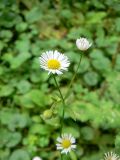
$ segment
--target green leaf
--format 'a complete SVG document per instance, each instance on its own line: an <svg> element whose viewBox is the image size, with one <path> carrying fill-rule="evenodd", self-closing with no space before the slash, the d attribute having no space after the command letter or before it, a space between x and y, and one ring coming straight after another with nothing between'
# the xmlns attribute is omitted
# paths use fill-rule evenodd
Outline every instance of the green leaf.
<svg viewBox="0 0 120 160"><path fill-rule="evenodd" d="M115 139L115 147L118 149L120 149L120 135L118 134Z"/></svg>
<svg viewBox="0 0 120 160"><path fill-rule="evenodd" d="M9 139L10 134L6 129L2 129L1 127L0 136L0 148L3 148L6 144Z"/></svg>
<svg viewBox="0 0 120 160"><path fill-rule="evenodd" d="M21 133L17 132L11 132L5 129L1 129L0 136L0 140L1 144L0 142L0 148L5 147L9 148L14 147L20 143L21 139L22 138Z"/></svg>
<svg viewBox="0 0 120 160"><path fill-rule="evenodd" d="M84 58L81 62L78 72L81 73L83 73L87 71L88 69L89 67L90 69L90 64L88 59L86 58ZM77 66L76 64L75 68L75 70Z"/></svg>
<svg viewBox="0 0 120 160"><path fill-rule="evenodd" d="M49 142L49 137L45 137L47 136L43 137L40 137L38 141L38 145L41 147L45 147L48 146Z"/></svg>
<svg viewBox="0 0 120 160"><path fill-rule="evenodd" d="M0 36L0 38L7 39L11 39L13 35L11 31L9 30L2 30Z"/></svg>
<svg viewBox="0 0 120 160"><path fill-rule="evenodd" d="M111 67L111 64L109 59L105 57L103 57L101 58L92 60L92 64L94 67L95 68L98 70L103 71L103 72L106 71L110 71Z"/></svg>
<svg viewBox="0 0 120 160"><path fill-rule="evenodd" d="M41 19L42 18L41 9L40 8L36 6L36 7L33 8L25 14L26 20L30 23L36 22L37 21Z"/></svg>
<svg viewBox="0 0 120 160"><path fill-rule="evenodd" d="M16 24L16 29L18 32L22 32L26 30L28 26L28 24L24 22L20 22L22 23Z"/></svg>
<svg viewBox="0 0 120 160"><path fill-rule="evenodd" d="M35 105L34 104L30 98L28 94L26 94L22 96L14 96L14 100L16 104L25 108L34 108Z"/></svg>
<svg viewBox="0 0 120 160"><path fill-rule="evenodd" d="M31 73L30 78L33 83L36 83L41 82L39 83L43 82L42 83L47 81L49 77L48 78L48 73L46 72L42 72L42 73L39 71L35 72L35 71ZM47 85L45 82L44 85ZM42 85L41 84L41 86L42 86Z"/></svg>
<svg viewBox="0 0 120 160"><path fill-rule="evenodd" d="M17 132L13 132L15 133L11 133L9 137L9 141L8 139L6 146L9 148L14 147L19 144L20 140L21 142L22 137L21 133Z"/></svg>
<svg viewBox="0 0 120 160"><path fill-rule="evenodd" d="M7 147L7 149L1 149L0 152L0 159L3 160L8 160L10 155L10 151Z"/></svg>
<svg viewBox="0 0 120 160"><path fill-rule="evenodd" d="M72 17L73 15L71 11L67 9L63 9L60 13L61 17L67 19L73 18Z"/></svg>
<svg viewBox="0 0 120 160"><path fill-rule="evenodd" d="M8 85L2 85L4 86L0 86L0 97L5 97L9 96L13 93L14 89L12 86Z"/></svg>
<svg viewBox="0 0 120 160"><path fill-rule="evenodd" d="M115 69L118 71L120 71L120 55L117 55L115 65Z"/></svg>
<svg viewBox="0 0 120 160"><path fill-rule="evenodd" d="M70 154L70 156L71 160L77 160L77 156L75 152L71 151Z"/></svg>
<svg viewBox="0 0 120 160"><path fill-rule="evenodd" d="M87 127L82 127L81 130L81 136L86 140L90 140L94 139L95 134L94 136L94 131L91 127L85 126Z"/></svg>
<svg viewBox="0 0 120 160"><path fill-rule="evenodd" d="M83 77L87 85L92 86L98 85L97 84L99 80L99 77L97 73L92 71L93 72L89 72L85 73L84 77Z"/></svg>
<svg viewBox="0 0 120 160"><path fill-rule="evenodd" d="M35 89L33 90L31 90L28 94L33 103L34 103L39 106L42 107L43 107L50 102L50 97L48 96L46 97L44 93L39 90Z"/></svg>
<svg viewBox="0 0 120 160"><path fill-rule="evenodd" d="M29 121L29 118L27 114L22 114L14 112L10 110L2 110L0 113L0 120L3 125L7 125L9 129L14 131L16 128L24 128L28 125Z"/></svg>
<svg viewBox="0 0 120 160"><path fill-rule="evenodd" d="M15 49L21 53L23 57L25 55L23 54L28 54L29 53L30 45L30 41L25 33L26 36L27 37L25 37L21 39L16 41L15 45Z"/></svg>
<svg viewBox="0 0 120 160"><path fill-rule="evenodd" d="M37 134L44 135L48 135L50 131L50 126L45 125L41 124L35 124L31 126L30 130L30 134Z"/></svg>
<svg viewBox="0 0 120 160"><path fill-rule="evenodd" d="M12 58L11 62L10 60L11 68L12 69L16 69L20 67L23 63L31 57L32 56L28 53L24 53L26 52L22 53L21 53L14 58Z"/></svg>
<svg viewBox="0 0 120 160"><path fill-rule="evenodd" d="M71 133L74 137L79 138L80 137L80 133L78 128L74 126L75 127L69 127L65 126L67 127L63 128L63 133L69 133L67 134Z"/></svg>
<svg viewBox="0 0 120 160"><path fill-rule="evenodd" d="M23 159L27 160L30 160L30 156L29 156L28 152L22 149L18 149L14 151L13 152L10 157L9 160L25 160Z"/></svg>
<svg viewBox="0 0 120 160"><path fill-rule="evenodd" d="M26 80L22 80L17 84L16 88L17 86L19 93L22 93L23 94L27 92L31 89L31 84Z"/></svg>
<svg viewBox="0 0 120 160"><path fill-rule="evenodd" d="M13 115L15 116L12 116L10 121L9 122L8 126L11 130L15 130L15 128L24 128L28 125L29 119L27 115L23 114L16 113L16 114Z"/></svg>
<svg viewBox="0 0 120 160"><path fill-rule="evenodd" d="M89 54L90 58L95 59L100 59L104 57L103 51L99 49L93 49L93 51Z"/></svg>
<svg viewBox="0 0 120 160"><path fill-rule="evenodd" d="M120 18L116 18L115 21L116 30L119 32L120 32L120 26L119 28L120 24Z"/></svg>
<svg viewBox="0 0 120 160"><path fill-rule="evenodd" d="M77 36L79 35L83 35L88 37L92 37L91 36L90 30L89 32L86 28L81 28L75 29L77 28L72 28L67 36L69 40L70 39L74 40L80 37Z"/></svg>
<svg viewBox="0 0 120 160"><path fill-rule="evenodd" d="M107 13L102 11L94 12L93 11L88 13L87 12L87 17L86 22L89 23L93 24L94 23L100 23L101 22L103 18L105 18L107 14L105 14Z"/></svg>

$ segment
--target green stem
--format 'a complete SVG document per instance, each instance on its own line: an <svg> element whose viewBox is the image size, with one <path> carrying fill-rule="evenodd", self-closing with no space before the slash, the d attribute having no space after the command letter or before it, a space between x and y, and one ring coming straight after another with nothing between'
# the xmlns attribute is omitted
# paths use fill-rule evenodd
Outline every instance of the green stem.
<svg viewBox="0 0 120 160"><path fill-rule="evenodd" d="M55 76L53 73L53 76L56 86L58 90L63 104L62 113L61 123L61 127L60 136L62 134L63 124L64 119L65 109L64 111L65 103L64 98L60 89Z"/></svg>
<svg viewBox="0 0 120 160"><path fill-rule="evenodd" d="M81 63L82 58L82 54L81 53L78 65L76 70L73 76L71 81L70 82L67 93L66 94L64 98L65 99L67 99L68 98L71 87L75 79L79 68Z"/></svg>
<svg viewBox="0 0 120 160"><path fill-rule="evenodd" d="M53 73L53 76L56 86L58 90L63 104L62 113L62 117L60 121L62 121L60 123L61 125L60 136L62 135L63 123L64 119L65 109L64 111L65 103L64 98L60 89L55 76ZM63 160L62 153L61 155L61 160Z"/></svg>

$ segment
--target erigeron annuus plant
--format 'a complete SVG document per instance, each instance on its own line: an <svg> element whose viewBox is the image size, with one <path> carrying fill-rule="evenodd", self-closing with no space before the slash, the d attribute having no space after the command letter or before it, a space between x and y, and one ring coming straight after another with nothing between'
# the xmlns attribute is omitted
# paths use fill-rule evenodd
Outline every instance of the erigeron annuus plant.
<svg viewBox="0 0 120 160"><path fill-rule="evenodd" d="M40 67L45 70L48 71L48 75L51 74L53 78L57 88L60 95L60 96L62 103L62 115L60 123L61 126L60 131L60 137L57 138L57 142L56 147L57 145L57 150L60 150L62 154L67 154L72 150L76 148L76 143L75 145L76 140L75 139L70 132L69 134L65 133L63 135L63 124L65 112L65 108L67 104L66 103L66 99L68 98L70 91L72 85L77 74L78 70L79 69L82 57L82 52L80 55L79 62L75 72L68 87L68 91L67 91L66 95L63 95L61 91L60 86L59 86L56 78L56 74L59 75L63 74L66 71L68 71L68 68L70 64L69 58L63 54L57 51L58 50L52 51L51 50L43 53L39 58L40 63ZM76 46L77 46L79 50L84 51L88 49L92 44L85 38L81 38L76 40ZM52 113L48 112L51 110L48 110L44 112L44 115L49 117L50 118L52 114ZM63 159L61 154L61 160Z"/></svg>

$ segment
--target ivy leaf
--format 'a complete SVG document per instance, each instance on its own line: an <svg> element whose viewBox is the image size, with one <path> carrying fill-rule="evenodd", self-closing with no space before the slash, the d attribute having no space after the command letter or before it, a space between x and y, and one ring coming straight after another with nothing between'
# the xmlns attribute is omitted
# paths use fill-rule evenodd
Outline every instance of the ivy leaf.
<svg viewBox="0 0 120 160"><path fill-rule="evenodd" d="M48 146L49 142L49 137L45 137L47 136L43 137L40 137L38 141L38 145L41 147L45 147Z"/></svg>
<svg viewBox="0 0 120 160"><path fill-rule="evenodd" d="M21 133L17 132L13 132L15 133L11 133L9 137L9 141L8 139L6 146L9 148L14 147L19 144L20 140L21 142L22 137Z"/></svg>
<svg viewBox="0 0 120 160"><path fill-rule="evenodd" d="M28 152L22 149L18 149L14 151L13 152L10 157L9 160L21 160L25 159L26 160L30 160L30 156L29 156Z"/></svg>
<svg viewBox="0 0 120 160"><path fill-rule="evenodd" d="M21 53L15 57L11 59L10 63L11 67L11 69L16 69L20 67L23 63L31 57L32 56L28 53L23 52Z"/></svg>
<svg viewBox="0 0 120 160"><path fill-rule="evenodd" d="M36 6L37 7L32 8L29 12L26 12L25 16L27 21L30 23L36 22L36 21L40 20L42 16L40 8Z"/></svg>
<svg viewBox="0 0 120 160"><path fill-rule="evenodd" d="M92 86L98 85L97 84L99 80L99 77L97 73L92 71L93 72L89 72L85 73L84 77L83 77L87 85Z"/></svg>
<svg viewBox="0 0 120 160"><path fill-rule="evenodd" d="M43 94L40 90L34 89L35 90L31 90L28 94L28 95L32 101L32 102L41 107L43 107L50 102L50 97L49 96L45 97L44 92Z"/></svg>
<svg viewBox="0 0 120 160"><path fill-rule="evenodd" d="M37 134L44 135L48 135L50 131L50 127L47 125L37 124L35 124L31 126L30 131L31 134Z"/></svg>
<svg viewBox="0 0 120 160"><path fill-rule="evenodd" d="M85 126L87 127L82 127L81 132L81 134L85 140L90 140L94 139L94 131L91 127Z"/></svg>
<svg viewBox="0 0 120 160"><path fill-rule="evenodd" d="M12 86L8 85L2 85L4 86L0 86L0 97L5 97L9 96L13 93L14 89Z"/></svg>
<svg viewBox="0 0 120 160"><path fill-rule="evenodd" d="M29 91L31 87L31 84L26 80L22 80L17 84L16 88L17 86L19 93L22 93L23 94Z"/></svg>

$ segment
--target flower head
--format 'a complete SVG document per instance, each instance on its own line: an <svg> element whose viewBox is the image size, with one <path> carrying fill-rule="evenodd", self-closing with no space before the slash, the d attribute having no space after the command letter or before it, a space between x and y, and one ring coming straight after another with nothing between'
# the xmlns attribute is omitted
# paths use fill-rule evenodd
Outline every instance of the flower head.
<svg viewBox="0 0 120 160"><path fill-rule="evenodd" d="M116 154L112 152L107 152L109 153L105 153L104 160L120 160L119 156Z"/></svg>
<svg viewBox="0 0 120 160"><path fill-rule="evenodd" d="M58 144L56 144L57 148L57 150L62 150L61 153L65 153L66 154L71 151L71 150L76 148L75 142L75 138L70 134L62 134L62 136L57 138L57 140Z"/></svg>
<svg viewBox="0 0 120 160"><path fill-rule="evenodd" d="M83 51L84 51L91 47L92 43L91 43L85 38L81 38L76 40L76 45L78 48L79 49Z"/></svg>
<svg viewBox="0 0 120 160"><path fill-rule="evenodd" d="M56 50L54 51L48 51L42 54L40 58L39 56L40 64L41 68L42 68L48 71L49 73L50 75L50 73L57 74L62 74L62 71L67 71L68 67L69 67L70 63L68 59L68 57L61 53L60 53Z"/></svg>
<svg viewBox="0 0 120 160"><path fill-rule="evenodd" d="M35 157L31 160L42 160L41 157L36 156L37 157Z"/></svg>

